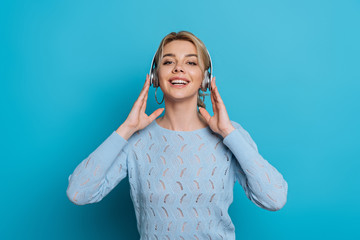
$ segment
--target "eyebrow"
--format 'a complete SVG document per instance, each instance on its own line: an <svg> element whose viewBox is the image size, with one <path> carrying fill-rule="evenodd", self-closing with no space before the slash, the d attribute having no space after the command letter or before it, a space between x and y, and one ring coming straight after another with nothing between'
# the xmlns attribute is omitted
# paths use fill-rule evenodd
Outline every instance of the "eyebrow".
<svg viewBox="0 0 360 240"><path fill-rule="evenodd" d="M171 53L170 53L163 55L163 58L167 56L174 57L175 57L175 55ZM189 57L193 56L198 57L197 54L188 54L186 55L185 56L185 57Z"/></svg>

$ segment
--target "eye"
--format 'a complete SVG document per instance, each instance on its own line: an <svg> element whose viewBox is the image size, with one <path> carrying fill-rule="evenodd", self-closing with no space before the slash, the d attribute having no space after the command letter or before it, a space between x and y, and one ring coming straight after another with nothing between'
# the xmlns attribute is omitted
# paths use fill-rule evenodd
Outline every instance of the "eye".
<svg viewBox="0 0 360 240"><path fill-rule="evenodd" d="M195 62L187 62L191 65L195 65L194 66L198 64Z"/></svg>
<svg viewBox="0 0 360 240"><path fill-rule="evenodd" d="M165 61L164 61L163 65L167 65L173 62L168 60L167 60Z"/></svg>

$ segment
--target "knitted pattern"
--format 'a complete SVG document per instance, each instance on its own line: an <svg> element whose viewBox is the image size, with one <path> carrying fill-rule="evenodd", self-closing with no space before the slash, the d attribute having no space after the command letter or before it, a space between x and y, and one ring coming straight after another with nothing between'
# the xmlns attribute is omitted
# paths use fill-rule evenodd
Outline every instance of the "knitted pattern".
<svg viewBox="0 0 360 240"><path fill-rule="evenodd" d="M208 127L192 131L174 131L161 127L154 120L150 125L132 135L127 141L114 131L99 147L80 163L69 177L69 185L67 191L67 196L74 204L81 205L98 202L104 198L121 180L128 176L130 185L130 195L134 205L138 230L142 240L153 239L197 239L235 239L235 229L227 210L233 201L233 188L236 181L240 183L244 190L246 195L253 203L262 208L273 211L279 210L286 202L288 186L282 175L259 154L257 147L247 131L242 128L240 124L231 121L236 129L224 138L214 132Z"/></svg>

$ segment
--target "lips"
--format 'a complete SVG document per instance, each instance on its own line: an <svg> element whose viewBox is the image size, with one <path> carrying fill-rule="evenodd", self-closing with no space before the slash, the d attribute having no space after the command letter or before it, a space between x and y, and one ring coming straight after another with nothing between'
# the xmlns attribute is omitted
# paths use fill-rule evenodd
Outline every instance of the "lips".
<svg viewBox="0 0 360 240"><path fill-rule="evenodd" d="M185 86L191 81L187 79L182 77L173 77L169 79L169 83L170 81L171 85L176 86Z"/></svg>

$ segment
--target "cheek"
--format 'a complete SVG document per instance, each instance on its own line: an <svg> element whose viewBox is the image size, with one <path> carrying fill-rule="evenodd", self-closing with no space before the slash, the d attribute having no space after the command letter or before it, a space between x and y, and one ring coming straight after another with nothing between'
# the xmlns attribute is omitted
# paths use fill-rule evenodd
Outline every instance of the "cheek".
<svg viewBox="0 0 360 240"><path fill-rule="evenodd" d="M203 72L201 70L197 69L196 70L192 70L191 73L194 78L194 80L201 82L203 79Z"/></svg>
<svg viewBox="0 0 360 240"><path fill-rule="evenodd" d="M160 82L164 77L166 74L164 73L164 69L160 68L159 70L158 68L157 75Z"/></svg>
<svg viewBox="0 0 360 240"><path fill-rule="evenodd" d="M161 76L165 76L171 72L172 71L168 68L170 67L165 66L161 66L160 68L159 66L158 73L157 71L159 77Z"/></svg>

